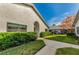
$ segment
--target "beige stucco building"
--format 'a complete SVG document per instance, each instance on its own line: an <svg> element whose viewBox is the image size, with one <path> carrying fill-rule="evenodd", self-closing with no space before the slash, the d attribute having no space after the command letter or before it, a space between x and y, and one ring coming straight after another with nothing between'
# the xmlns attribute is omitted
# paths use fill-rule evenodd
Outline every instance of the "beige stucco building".
<svg viewBox="0 0 79 59"><path fill-rule="evenodd" d="M35 32L33 31L40 33L41 32L45 32L48 28L48 27L44 20L43 21L43 17L42 17L34 6L33 4L21 3L16 4L12 4L8 3L10 4L6 3L0 3L0 32Z"/></svg>

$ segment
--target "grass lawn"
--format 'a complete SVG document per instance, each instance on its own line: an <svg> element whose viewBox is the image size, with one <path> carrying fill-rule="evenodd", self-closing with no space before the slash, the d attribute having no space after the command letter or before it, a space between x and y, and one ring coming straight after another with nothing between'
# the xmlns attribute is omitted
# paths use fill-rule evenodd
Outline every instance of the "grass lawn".
<svg viewBox="0 0 79 59"><path fill-rule="evenodd" d="M79 49L68 47L70 48L66 47L68 48L60 48L56 50L56 55L79 55Z"/></svg>
<svg viewBox="0 0 79 59"><path fill-rule="evenodd" d="M41 40L36 40L38 41L33 41L19 46L12 48L10 48L1 52L0 51L0 55L32 55L36 53L38 51L43 47L45 46L44 42Z"/></svg>
<svg viewBox="0 0 79 59"><path fill-rule="evenodd" d="M45 37L47 39L54 40L62 42L64 42L72 44L79 44L78 42L79 41L73 38L74 37L70 37L66 35L58 34L60 35L53 35Z"/></svg>

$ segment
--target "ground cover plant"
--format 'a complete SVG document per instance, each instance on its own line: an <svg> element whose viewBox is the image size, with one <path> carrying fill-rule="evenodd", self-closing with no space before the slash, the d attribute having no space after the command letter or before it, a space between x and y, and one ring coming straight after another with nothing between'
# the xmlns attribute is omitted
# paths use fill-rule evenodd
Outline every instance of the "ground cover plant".
<svg viewBox="0 0 79 59"><path fill-rule="evenodd" d="M56 35L57 34L45 37L46 39L53 40L57 41L62 42L73 44L79 44L79 40L77 40L77 39L70 36L68 36L65 34L58 34Z"/></svg>
<svg viewBox="0 0 79 59"><path fill-rule="evenodd" d="M41 48L45 46L44 42L41 40L35 40L37 41L32 41L28 43L23 44L19 46L13 47L15 48L10 48L0 52L0 55L32 55L39 51Z"/></svg>
<svg viewBox="0 0 79 59"><path fill-rule="evenodd" d="M79 49L70 47L66 47L64 48L58 48L56 51L56 55L79 55Z"/></svg>

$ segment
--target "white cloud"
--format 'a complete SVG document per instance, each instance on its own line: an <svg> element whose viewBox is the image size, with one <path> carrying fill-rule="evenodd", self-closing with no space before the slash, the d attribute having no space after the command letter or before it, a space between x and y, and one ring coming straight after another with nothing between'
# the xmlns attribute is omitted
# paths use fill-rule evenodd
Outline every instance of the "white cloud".
<svg viewBox="0 0 79 59"><path fill-rule="evenodd" d="M74 11L69 11L71 12L66 12L63 14L56 17L52 17L48 22L50 26L53 24L59 25L59 24L69 16L72 16L76 14L76 12Z"/></svg>

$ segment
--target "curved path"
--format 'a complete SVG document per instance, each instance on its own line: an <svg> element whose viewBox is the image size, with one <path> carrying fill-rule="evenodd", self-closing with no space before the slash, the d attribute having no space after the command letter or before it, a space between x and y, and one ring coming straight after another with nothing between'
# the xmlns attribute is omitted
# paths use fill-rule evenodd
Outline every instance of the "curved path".
<svg viewBox="0 0 79 59"><path fill-rule="evenodd" d="M46 45L46 46L36 53L35 55L55 55L56 50L57 48L68 47L79 48L79 46L77 45L65 43L56 41L43 39Z"/></svg>

